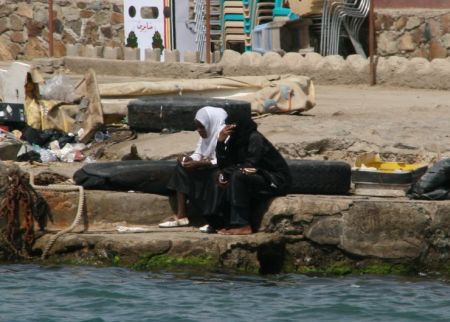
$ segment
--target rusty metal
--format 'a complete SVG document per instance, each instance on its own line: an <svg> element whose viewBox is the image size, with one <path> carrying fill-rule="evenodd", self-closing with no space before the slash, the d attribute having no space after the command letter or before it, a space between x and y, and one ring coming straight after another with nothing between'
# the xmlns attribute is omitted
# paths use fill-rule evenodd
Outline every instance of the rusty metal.
<svg viewBox="0 0 450 322"><path fill-rule="evenodd" d="M49 56L52 57L53 57L54 53L53 35L54 31L54 24L53 5L53 0L48 0L48 36L49 52Z"/></svg>
<svg viewBox="0 0 450 322"><path fill-rule="evenodd" d="M35 240L35 233L34 226L37 221L41 230L45 228L46 219L50 217L49 209L47 204L43 205L43 199L36 192L29 183L25 175L17 168L14 167L8 171L9 184L1 204L0 217L6 218L6 226L2 232L1 236L5 243L10 249L13 254L20 257L29 257Z"/></svg>

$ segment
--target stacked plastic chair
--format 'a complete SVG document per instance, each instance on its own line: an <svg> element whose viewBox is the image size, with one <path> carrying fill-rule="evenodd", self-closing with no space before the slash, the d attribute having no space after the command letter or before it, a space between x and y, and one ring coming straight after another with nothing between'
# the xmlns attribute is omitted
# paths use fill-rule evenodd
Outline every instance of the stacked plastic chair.
<svg viewBox="0 0 450 322"><path fill-rule="evenodd" d="M221 16L221 7L220 0L211 0L210 4L211 8L210 14L211 20L210 18L211 34L211 41L214 45L214 50L221 48L222 39Z"/></svg>
<svg viewBox="0 0 450 322"><path fill-rule="evenodd" d="M283 19L294 20L299 18L298 16L293 13L290 9L290 8L285 6L285 0L275 0L275 6L273 10L273 14L274 20Z"/></svg>
<svg viewBox="0 0 450 322"><path fill-rule="evenodd" d="M249 0L249 8L251 16L251 31L258 25L269 22L273 20L273 12L275 5L274 0Z"/></svg>
<svg viewBox="0 0 450 322"><path fill-rule="evenodd" d="M356 53L364 57L367 57L359 41L359 34L361 27L369 12L370 6L370 0L325 0L324 4L322 22L322 27L321 42L320 46L322 55L338 55L339 51L341 35L346 34L350 39L355 49Z"/></svg>
<svg viewBox="0 0 450 322"><path fill-rule="evenodd" d="M236 44L244 46L246 37L244 31L244 10L242 1L228 0L221 0L221 15L222 37L222 45L223 49L229 48L232 44Z"/></svg>

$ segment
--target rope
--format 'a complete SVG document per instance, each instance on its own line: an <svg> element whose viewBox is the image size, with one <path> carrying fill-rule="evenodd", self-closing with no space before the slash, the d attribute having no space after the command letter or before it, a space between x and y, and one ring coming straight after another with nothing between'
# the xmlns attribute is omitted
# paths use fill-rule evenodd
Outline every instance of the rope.
<svg viewBox="0 0 450 322"><path fill-rule="evenodd" d="M37 190L52 191L59 191L66 192L75 191L79 191L78 209L74 220L70 226L60 231L53 236L51 238L44 249L40 259L44 259L47 257L48 253L53 245L60 236L64 234L72 231L79 223L82 217L85 204L84 188L81 186L73 186L61 185L53 184L48 186L34 185L34 176L30 171L30 184L33 188Z"/></svg>

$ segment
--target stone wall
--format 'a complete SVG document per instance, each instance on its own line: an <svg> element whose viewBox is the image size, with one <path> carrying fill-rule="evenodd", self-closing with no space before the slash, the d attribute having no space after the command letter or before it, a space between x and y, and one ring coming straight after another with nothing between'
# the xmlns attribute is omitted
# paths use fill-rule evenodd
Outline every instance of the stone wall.
<svg viewBox="0 0 450 322"><path fill-rule="evenodd" d="M77 1L59 0L54 0L54 57L66 56L66 44L88 44L114 47L121 46L124 42L123 8L122 1L114 0L81 0ZM3 0L0 4L0 60L27 59L48 56L48 0L29 1Z"/></svg>
<svg viewBox="0 0 450 322"><path fill-rule="evenodd" d="M434 10L414 9L402 10L381 10L377 11L376 23L378 51L379 56L400 56L409 58L420 57L431 60L437 58L445 58L450 56L450 9Z"/></svg>
<svg viewBox="0 0 450 322"><path fill-rule="evenodd" d="M444 58L450 56L450 9L429 10L423 9L378 9L376 21L378 52L379 56L400 56L409 58L420 57L431 60L435 58ZM76 44L106 47L122 47L125 41L124 36L124 23L122 0L54 0L55 31L54 36L54 57L66 56L68 44ZM48 0L0 0L0 60L27 59L48 56Z"/></svg>

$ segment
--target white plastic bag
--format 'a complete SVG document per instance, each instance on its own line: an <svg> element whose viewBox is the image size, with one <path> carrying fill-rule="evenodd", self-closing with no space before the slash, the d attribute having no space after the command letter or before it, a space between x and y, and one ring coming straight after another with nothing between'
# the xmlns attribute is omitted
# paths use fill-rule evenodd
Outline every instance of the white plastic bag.
<svg viewBox="0 0 450 322"><path fill-rule="evenodd" d="M58 74L47 80L43 86L40 90L41 94L44 99L51 100L62 101L66 103L72 103L77 99L77 95L75 93L75 87L72 82L68 77L61 74Z"/></svg>

